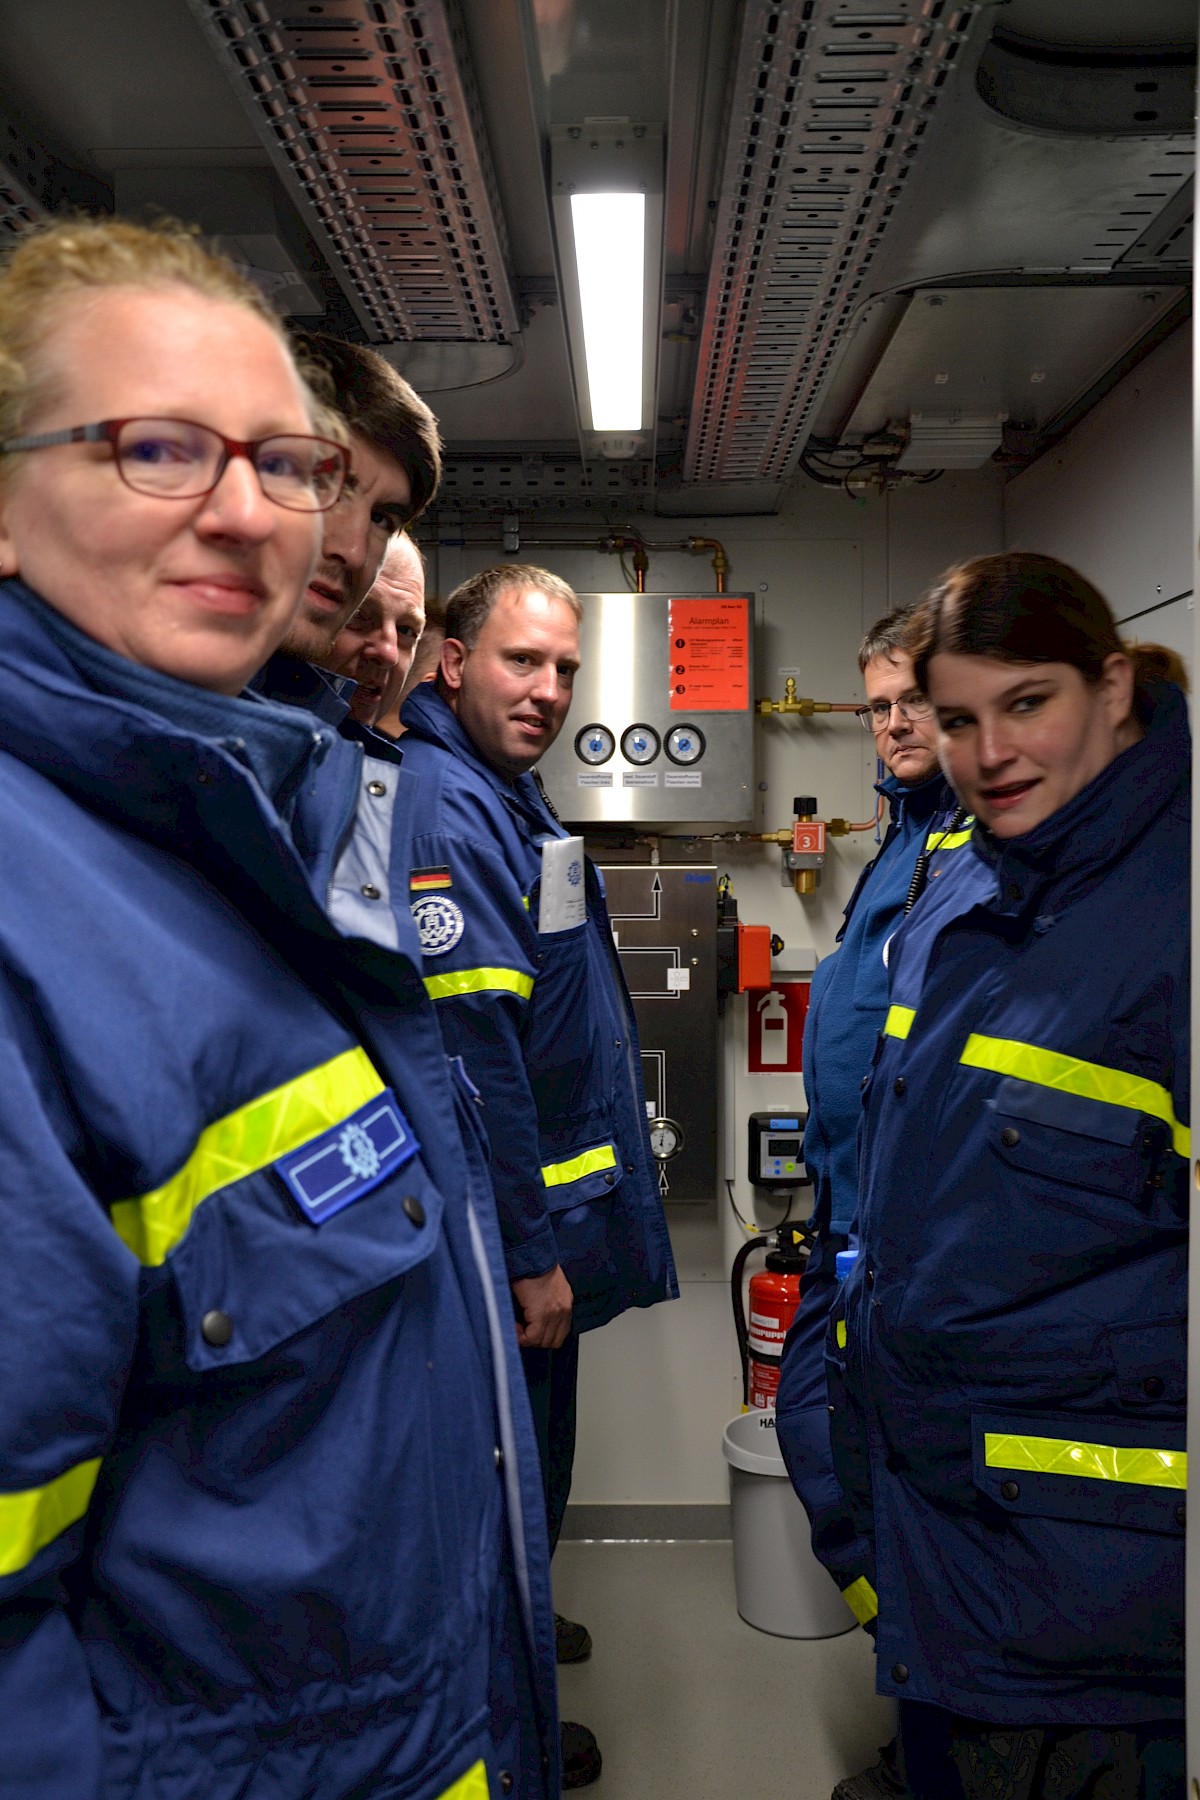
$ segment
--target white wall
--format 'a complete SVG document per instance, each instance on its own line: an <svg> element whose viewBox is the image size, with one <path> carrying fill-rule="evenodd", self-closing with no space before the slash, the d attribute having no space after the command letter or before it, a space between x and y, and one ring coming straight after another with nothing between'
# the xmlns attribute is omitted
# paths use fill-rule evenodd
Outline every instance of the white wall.
<svg viewBox="0 0 1200 1800"><path fill-rule="evenodd" d="M715 535L730 554L729 588L756 594L756 694L781 695L786 671L797 670L799 693L832 700L862 699L855 652L865 628L893 606L913 600L951 561L1001 548L1000 477L990 469L859 503L803 479L778 517L636 521L651 540ZM720 1446L722 1428L741 1402L728 1292L728 1268L743 1236L722 1189L709 1205L676 1207L668 1212L682 1288L681 1301L622 1317L582 1344L579 1442L572 1499L576 1503L724 1503L729 1495ZM865 819L874 811L874 760L869 740L849 715L810 721L774 718L758 726L758 828L790 827L794 794L817 794L822 815ZM828 954L857 871L875 846L872 833L834 842L819 895L806 902L781 885L779 851L760 846L716 845L717 866L732 873L742 920L770 925L789 945ZM796 1077L746 1074L745 998L730 1004L724 1027L725 1112L732 1118L737 1203L747 1217L780 1218L777 1206L756 1216L754 1194L744 1177L745 1113L802 1098ZM583 592L622 586L617 559L589 550L553 550L525 544L519 557L549 566ZM694 592L711 588L711 569L697 555L652 554L649 589ZM470 572L502 559L499 544L441 548L432 560L431 581L443 595ZM544 532L526 525L528 537L563 535L570 529L599 538L611 522L591 516L568 523L557 514Z"/></svg>
<svg viewBox="0 0 1200 1800"><path fill-rule="evenodd" d="M1004 492L1004 541L1007 548L1033 549L1057 556L1079 568L1105 594L1130 637L1168 643L1191 661L1192 604L1191 332L1184 326L1127 376L1080 424L1064 443L1014 478Z"/></svg>

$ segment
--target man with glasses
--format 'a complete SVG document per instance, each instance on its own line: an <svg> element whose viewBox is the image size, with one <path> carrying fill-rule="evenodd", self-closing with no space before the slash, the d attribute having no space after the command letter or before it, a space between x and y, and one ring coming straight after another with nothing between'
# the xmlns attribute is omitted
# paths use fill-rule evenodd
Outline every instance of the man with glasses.
<svg viewBox="0 0 1200 1800"><path fill-rule="evenodd" d="M777 1437L794 1484L809 1513L815 1543L861 1622L870 1626L872 1613L830 1455L824 1358L825 1320L836 1287L835 1256L847 1247L857 1208L857 1141L861 1088L887 1011L886 945L904 917L911 893L931 871L930 858L963 847L971 830L937 764L935 720L929 703L916 687L912 659L903 647L909 609L896 610L878 621L863 639L858 659L868 703L857 712L886 773L876 786L889 805L889 824L879 852L863 871L845 913L835 953L822 961L813 979L803 1049L804 1082L808 1111L803 1157L813 1184L817 1241L804 1278L800 1311L784 1348L777 1412ZM833 1800L878 1800L907 1793L890 1744L878 1765L837 1784Z"/></svg>

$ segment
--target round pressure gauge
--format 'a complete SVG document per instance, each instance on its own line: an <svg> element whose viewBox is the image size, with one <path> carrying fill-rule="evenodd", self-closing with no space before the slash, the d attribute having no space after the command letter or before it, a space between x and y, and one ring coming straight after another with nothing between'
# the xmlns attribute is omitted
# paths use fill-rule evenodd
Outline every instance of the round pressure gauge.
<svg viewBox="0 0 1200 1800"><path fill-rule="evenodd" d="M627 761L639 766L651 763L658 755L661 747L659 736L651 727L641 724L635 724L627 729L622 736L621 745L622 754Z"/></svg>
<svg viewBox="0 0 1200 1800"><path fill-rule="evenodd" d="M661 1116L650 1120L649 1125L650 1141L653 1155L657 1161L665 1163L679 1154L684 1146L684 1135L680 1125L667 1117Z"/></svg>
<svg viewBox="0 0 1200 1800"><path fill-rule="evenodd" d="M697 727L689 724L675 726L667 736L665 746L668 757L677 764L687 766L696 763L704 753L706 747L704 735Z"/></svg>
<svg viewBox="0 0 1200 1800"><path fill-rule="evenodd" d="M575 740L576 755L589 766L600 766L611 758L615 749L615 739L613 733L606 727L600 724L589 724L578 733Z"/></svg>

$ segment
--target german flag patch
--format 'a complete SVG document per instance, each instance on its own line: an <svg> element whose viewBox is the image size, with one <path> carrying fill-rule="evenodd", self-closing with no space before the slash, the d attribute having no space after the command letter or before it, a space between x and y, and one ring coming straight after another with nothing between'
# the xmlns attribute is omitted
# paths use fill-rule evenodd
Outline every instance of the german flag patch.
<svg viewBox="0 0 1200 1800"><path fill-rule="evenodd" d="M448 866L429 866L411 870L410 878L410 892L417 893L452 887L452 879Z"/></svg>

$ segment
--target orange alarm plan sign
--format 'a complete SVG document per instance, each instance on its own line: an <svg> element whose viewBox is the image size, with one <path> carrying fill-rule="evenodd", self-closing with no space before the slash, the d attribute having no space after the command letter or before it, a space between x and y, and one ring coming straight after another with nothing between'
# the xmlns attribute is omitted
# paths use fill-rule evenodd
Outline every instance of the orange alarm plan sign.
<svg viewBox="0 0 1200 1800"><path fill-rule="evenodd" d="M716 597L712 598L672 598L669 603L670 660L670 711L690 713L743 710L749 705L749 629L750 601L744 597Z"/></svg>

